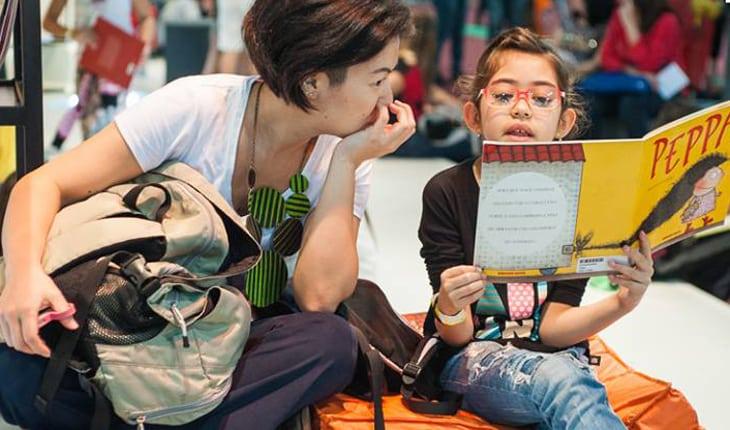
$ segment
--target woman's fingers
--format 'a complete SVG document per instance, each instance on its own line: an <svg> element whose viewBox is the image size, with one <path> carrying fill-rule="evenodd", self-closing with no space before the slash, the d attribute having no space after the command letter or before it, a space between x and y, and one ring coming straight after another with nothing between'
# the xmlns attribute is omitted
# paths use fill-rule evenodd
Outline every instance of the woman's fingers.
<svg viewBox="0 0 730 430"><path fill-rule="evenodd" d="M399 144L403 142L415 132L415 121L411 107L403 102L395 101L388 106L389 110L395 114L398 121L390 126L389 134L393 142Z"/></svg>
<svg viewBox="0 0 730 430"><path fill-rule="evenodd" d="M20 315L16 315L15 317L12 317L6 320L10 334L10 340L13 348L19 351L27 354L31 354L31 348L25 343L22 332Z"/></svg>
<svg viewBox="0 0 730 430"><path fill-rule="evenodd" d="M30 312L21 319L21 324L22 334L24 342L28 347L31 353L46 357L50 357L50 350L42 340L39 335L38 320L37 314Z"/></svg>

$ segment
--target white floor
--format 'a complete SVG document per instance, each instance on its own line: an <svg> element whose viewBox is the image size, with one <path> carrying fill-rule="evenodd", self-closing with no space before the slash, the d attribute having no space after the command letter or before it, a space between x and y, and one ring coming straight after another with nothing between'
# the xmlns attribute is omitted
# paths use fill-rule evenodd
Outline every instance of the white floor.
<svg viewBox="0 0 730 430"><path fill-rule="evenodd" d="M730 373L726 367L730 360L730 306L690 285L678 283L655 283L648 291L641 305L632 313L600 334L622 357L628 364L655 377L671 381L682 391L697 410L702 424L709 430L730 429L726 408L730 393ZM421 209L421 192L427 180L437 172L449 166L449 162L442 160L413 160L388 158L376 163L368 212L371 230L364 224L361 232L360 247L363 258L361 276L378 281L398 312L420 312L425 310L431 293L423 263L418 254L420 247L417 232ZM59 93L47 93L44 99L46 145L50 141L60 116L73 101L72 97ZM151 65L145 78L134 84L144 94L159 85L165 68L158 62ZM607 293L590 289L584 301L589 302L600 299ZM70 147L79 142L80 135L77 127L69 139ZM0 430L13 429L0 421Z"/></svg>

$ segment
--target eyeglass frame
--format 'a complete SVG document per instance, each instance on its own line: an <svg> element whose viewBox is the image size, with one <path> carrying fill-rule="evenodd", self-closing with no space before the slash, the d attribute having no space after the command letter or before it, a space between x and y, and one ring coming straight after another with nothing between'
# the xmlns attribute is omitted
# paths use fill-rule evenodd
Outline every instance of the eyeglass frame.
<svg viewBox="0 0 730 430"><path fill-rule="evenodd" d="M559 86L550 84L539 84L543 86L548 86L556 89L559 97L555 106L550 108L546 108L535 106L530 102L530 96L533 87L538 85L533 85L524 90L520 89L514 84L506 84L510 85L516 89L515 99L511 105L497 106L490 105L490 107L499 108L513 108L520 100L524 98L527 105L540 111L551 111L563 105L566 95L565 91L561 90ZM489 88L497 84L490 84L480 90L477 98L477 102L483 95L486 99Z"/></svg>

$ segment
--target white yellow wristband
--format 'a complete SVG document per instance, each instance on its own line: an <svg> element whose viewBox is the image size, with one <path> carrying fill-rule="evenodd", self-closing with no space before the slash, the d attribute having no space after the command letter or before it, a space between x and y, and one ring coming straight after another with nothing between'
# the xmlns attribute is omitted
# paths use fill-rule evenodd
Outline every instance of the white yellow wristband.
<svg viewBox="0 0 730 430"><path fill-rule="evenodd" d="M448 315L441 312L438 307L438 293L433 296L432 302L432 306L434 310L434 314L436 319L442 324L446 326L455 326L460 324L467 320L466 313L464 309L458 310L460 311L453 315Z"/></svg>

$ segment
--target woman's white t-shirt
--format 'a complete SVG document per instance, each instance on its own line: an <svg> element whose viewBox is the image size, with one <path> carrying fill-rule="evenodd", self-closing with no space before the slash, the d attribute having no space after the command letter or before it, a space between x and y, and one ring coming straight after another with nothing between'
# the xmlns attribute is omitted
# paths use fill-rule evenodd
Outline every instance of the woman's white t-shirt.
<svg viewBox="0 0 730 430"><path fill-rule="evenodd" d="M232 205L232 190L231 186L241 126L250 91L257 77L217 74L181 78L146 96L138 103L117 115L115 122L123 138L142 169L148 171L169 160L181 161L196 169L214 185L228 203ZM311 184L305 193L315 208L321 195L334 150L341 138L324 135L319 137L302 171ZM372 169L372 161L366 161L356 171L353 214L359 218L363 216L369 194ZM263 233L262 244L266 250L274 229L266 229ZM287 258L291 274L295 258ZM293 192L288 189L282 194L286 200Z"/></svg>

